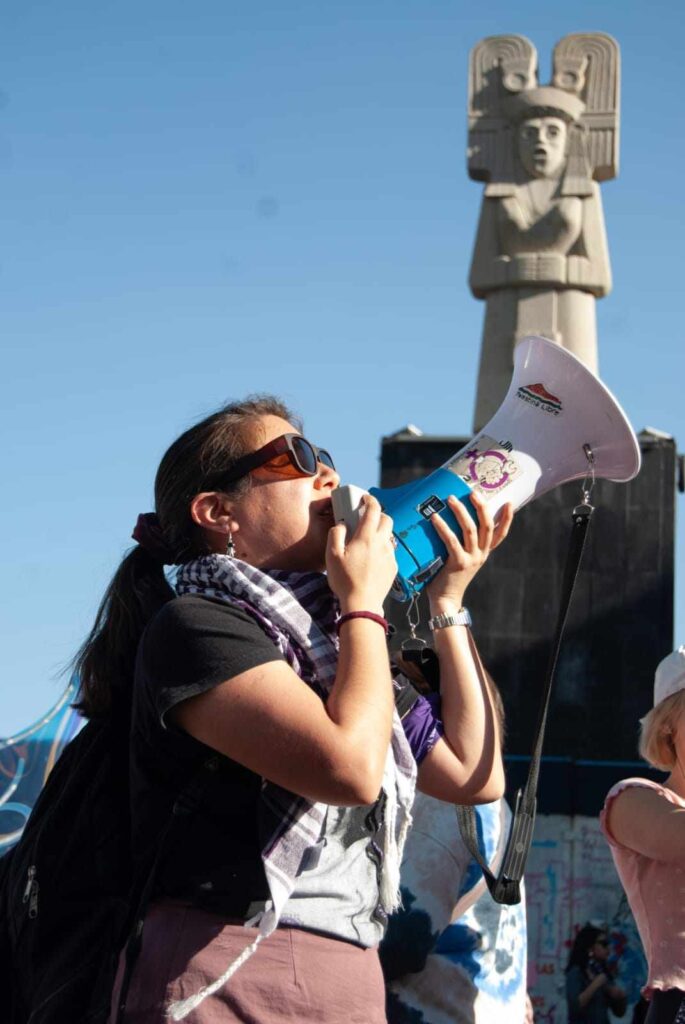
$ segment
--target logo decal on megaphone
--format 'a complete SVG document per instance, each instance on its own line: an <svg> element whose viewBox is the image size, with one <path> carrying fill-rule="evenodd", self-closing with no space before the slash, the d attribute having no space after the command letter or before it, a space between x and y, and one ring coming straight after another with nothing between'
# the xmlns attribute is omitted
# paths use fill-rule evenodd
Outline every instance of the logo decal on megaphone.
<svg viewBox="0 0 685 1024"><path fill-rule="evenodd" d="M461 477L471 488L489 496L505 487L520 475L521 469L513 454L513 444L509 441L497 441L487 435L480 435L466 449L459 453L447 464L451 470Z"/></svg>
<svg viewBox="0 0 685 1024"><path fill-rule="evenodd" d="M517 509L560 484L585 477L588 471L588 452L592 453L594 475L622 483L636 477L640 467L640 449L634 432L615 397L575 356L548 339L531 335L518 342L514 355L514 370L509 390L499 409L478 435L429 476L392 489L371 488L386 513L393 518L398 573L392 592L399 600L408 600L420 592L445 562L446 550L429 520L437 510L460 536L456 520L445 503L451 493L463 502L476 521L476 513L468 497L476 489L486 498L493 515L508 501ZM364 491L357 487L341 487L332 493L335 518L353 528L358 520L358 506Z"/></svg>
<svg viewBox="0 0 685 1024"><path fill-rule="evenodd" d="M546 389L542 383L535 384L519 387L516 393L518 398L529 403L546 412L557 415L564 410L560 399L553 395Z"/></svg>

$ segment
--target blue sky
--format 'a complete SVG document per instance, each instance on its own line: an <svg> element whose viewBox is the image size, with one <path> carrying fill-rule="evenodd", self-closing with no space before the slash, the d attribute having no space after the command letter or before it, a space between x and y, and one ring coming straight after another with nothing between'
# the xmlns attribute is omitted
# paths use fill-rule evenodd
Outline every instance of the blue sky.
<svg viewBox="0 0 685 1024"><path fill-rule="evenodd" d="M683 168L682 61L677 44L685 27L682 4L576 3L566 16L547 2L475 4L453 0L289 0L107 2L6 0L0 22L0 325L5 368L0 539L6 583L0 627L3 691L0 735L30 723L56 699L64 682L58 675L87 631L102 591L126 547L137 513L150 508L153 474L164 448L182 429L223 401L256 390L276 391L303 413L308 435L332 450L346 480L366 485L377 482L379 439L410 420L431 434L470 432L483 308L465 286L482 188L465 175L466 74L469 49L483 36L516 31L537 45L543 82L550 80L552 45L568 32L597 30L614 34L623 50L621 176L602 187L615 290L597 306L601 372L638 430L648 423L685 441L682 304ZM678 571L676 637L685 638L685 573ZM682 497L676 566L683 561Z"/></svg>

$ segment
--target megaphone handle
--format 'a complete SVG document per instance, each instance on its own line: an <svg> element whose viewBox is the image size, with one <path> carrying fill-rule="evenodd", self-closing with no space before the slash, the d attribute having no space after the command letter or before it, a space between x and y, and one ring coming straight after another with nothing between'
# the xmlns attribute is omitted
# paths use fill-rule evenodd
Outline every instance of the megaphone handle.
<svg viewBox="0 0 685 1024"><path fill-rule="evenodd" d="M480 866L493 899L498 903L511 904L520 902L519 883L522 879L532 839L540 765L548 710L560 649L587 536L587 532L594 509L585 499L582 504L573 509L573 524L563 577L561 601L541 704L529 770L523 791L519 791L503 859L496 876L485 861L478 844L475 809L471 806L457 805L457 818L462 838L469 851Z"/></svg>

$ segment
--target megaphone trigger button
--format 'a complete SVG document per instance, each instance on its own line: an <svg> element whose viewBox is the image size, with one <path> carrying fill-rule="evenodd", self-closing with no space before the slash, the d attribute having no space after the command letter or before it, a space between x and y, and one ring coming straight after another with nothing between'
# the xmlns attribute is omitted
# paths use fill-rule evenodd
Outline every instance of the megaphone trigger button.
<svg viewBox="0 0 685 1024"><path fill-rule="evenodd" d="M416 510L426 519L430 519L434 514L439 513L445 509L446 505L438 495L432 495L423 501L418 505Z"/></svg>

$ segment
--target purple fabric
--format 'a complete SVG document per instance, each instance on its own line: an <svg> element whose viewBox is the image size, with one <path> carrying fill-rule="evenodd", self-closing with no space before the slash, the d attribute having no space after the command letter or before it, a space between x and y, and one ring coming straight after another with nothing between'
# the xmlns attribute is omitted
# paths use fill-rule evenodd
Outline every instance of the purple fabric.
<svg viewBox="0 0 685 1024"><path fill-rule="evenodd" d="M402 720L404 731L417 765L419 765L444 734L444 727L441 718L441 702L439 694L431 694L427 696L419 696L416 702Z"/></svg>

